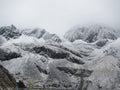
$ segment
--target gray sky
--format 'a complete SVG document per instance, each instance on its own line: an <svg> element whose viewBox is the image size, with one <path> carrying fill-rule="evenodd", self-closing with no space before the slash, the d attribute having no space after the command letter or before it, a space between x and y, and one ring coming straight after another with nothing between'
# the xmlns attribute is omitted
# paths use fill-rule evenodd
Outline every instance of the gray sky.
<svg viewBox="0 0 120 90"><path fill-rule="evenodd" d="M13 24L19 28L32 28L37 27L44 28L48 31L52 33L55 33L61 36L62 35L70 28L75 25L82 24L97 23L109 25L115 27L120 28L120 0L0 0L0 26L10 25Z"/></svg>

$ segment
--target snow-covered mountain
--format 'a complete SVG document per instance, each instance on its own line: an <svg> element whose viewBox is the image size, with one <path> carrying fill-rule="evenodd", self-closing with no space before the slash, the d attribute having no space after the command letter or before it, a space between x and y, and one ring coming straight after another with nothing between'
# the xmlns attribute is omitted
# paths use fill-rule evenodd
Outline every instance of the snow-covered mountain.
<svg viewBox="0 0 120 90"><path fill-rule="evenodd" d="M76 26L72 28L67 32L66 33L64 36L65 38L72 42L76 40L79 40L80 39L90 43L93 42L94 42L100 39L112 39L113 40L118 39L116 38L120 36L120 31L118 32L119 31L110 27L108 27L101 25L89 25L87 26Z"/></svg>
<svg viewBox="0 0 120 90"><path fill-rule="evenodd" d="M16 80L17 81L23 81L28 88L31 84L34 88L46 88L49 90L49 88L63 90L63 89L78 90L120 90L119 86L120 80L119 78L120 74L120 40L118 32L115 29L103 26L97 25L98 26L93 25L95 26L89 26L77 28L72 30L65 34L65 38L69 41L60 39L56 34L51 34L43 29L25 29L21 31L17 29L15 29L15 31L20 33L14 38L12 37L6 38L6 32L2 33L0 38L1 42L0 51L0 64L9 70L10 74L11 72Z"/></svg>
<svg viewBox="0 0 120 90"><path fill-rule="evenodd" d="M21 35L24 35L32 37L36 37L36 38L45 40L46 42L61 43L62 41L60 37L55 34L52 34L48 32L44 29L40 28L30 29L26 29L20 30L22 29L18 29L13 25L9 26L5 26L0 28L0 36L1 34L0 38L0 40L1 38L0 43L3 43L1 42L2 40L3 42L3 38L5 38L8 40L13 39L19 38ZM5 39L4 40L5 41Z"/></svg>

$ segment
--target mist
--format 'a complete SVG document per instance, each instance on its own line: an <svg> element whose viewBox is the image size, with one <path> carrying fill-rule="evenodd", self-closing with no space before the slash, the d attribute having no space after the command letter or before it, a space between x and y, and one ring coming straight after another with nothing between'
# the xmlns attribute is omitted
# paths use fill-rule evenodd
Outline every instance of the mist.
<svg viewBox="0 0 120 90"><path fill-rule="evenodd" d="M77 25L86 24L103 24L117 28L120 28L120 0L0 0L0 26L4 26L13 24L18 28L35 28L37 27L46 29L49 32L59 34L57 35L61 36L68 30L73 26Z"/></svg>

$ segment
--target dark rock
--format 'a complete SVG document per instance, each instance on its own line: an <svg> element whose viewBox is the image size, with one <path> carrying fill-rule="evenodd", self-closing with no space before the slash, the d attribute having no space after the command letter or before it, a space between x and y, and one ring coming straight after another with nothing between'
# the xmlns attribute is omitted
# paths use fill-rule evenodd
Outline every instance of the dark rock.
<svg viewBox="0 0 120 90"><path fill-rule="evenodd" d="M67 56L67 60L74 63L80 64L84 64L85 63L81 60L79 59L81 58L77 58L69 56L68 58Z"/></svg>
<svg viewBox="0 0 120 90"><path fill-rule="evenodd" d="M12 90L14 90L16 86L16 81L13 77L8 71L9 70L7 70L2 66L0 64L0 90L2 89L3 90L9 90L7 89Z"/></svg>
<svg viewBox="0 0 120 90"><path fill-rule="evenodd" d="M92 71L91 70L83 69L77 69L69 67L57 67L60 71L64 71L66 73L74 75L80 77L89 77L91 75Z"/></svg>
<svg viewBox="0 0 120 90"><path fill-rule="evenodd" d="M61 51L57 52L47 47L43 46L39 47L35 47L34 46L33 51L36 51L34 52L41 54L39 53L44 53L48 55L50 57L54 59L62 59L66 58L69 54L63 51L62 53L62 51L60 52Z"/></svg>
<svg viewBox="0 0 120 90"><path fill-rule="evenodd" d="M1 49L0 50L0 60L4 61L7 60L8 60L16 58L21 57L21 55L15 52L7 52Z"/></svg>
<svg viewBox="0 0 120 90"><path fill-rule="evenodd" d="M102 47L109 41L106 39L101 40L97 41L96 45L100 47Z"/></svg>
<svg viewBox="0 0 120 90"><path fill-rule="evenodd" d="M21 89L25 88L26 88L26 87L22 81L20 81L17 83L18 87L19 88L23 88Z"/></svg>

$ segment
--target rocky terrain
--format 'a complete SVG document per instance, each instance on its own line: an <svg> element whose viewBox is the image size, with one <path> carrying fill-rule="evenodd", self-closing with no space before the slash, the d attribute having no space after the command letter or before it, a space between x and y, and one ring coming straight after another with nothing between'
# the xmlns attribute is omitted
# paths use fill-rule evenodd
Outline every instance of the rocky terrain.
<svg viewBox="0 0 120 90"><path fill-rule="evenodd" d="M80 26L74 27L67 32L64 36L64 40L59 37L58 35L49 33L44 29L39 28L33 29L28 29L20 30L18 29L13 25L9 26L3 27L0 28L0 64L6 68L13 76L16 80L17 81L23 81L26 86L27 87L31 86L34 88L43 88L48 90L51 89L49 88L63 90L61 89L80 90L120 90L120 84L119 86L120 81L119 76L120 78L120 40L119 35L120 37L120 31L106 26L98 25Z"/></svg>

